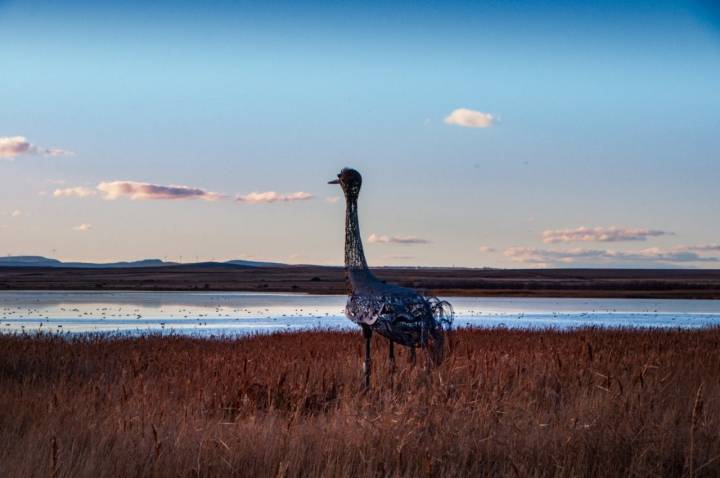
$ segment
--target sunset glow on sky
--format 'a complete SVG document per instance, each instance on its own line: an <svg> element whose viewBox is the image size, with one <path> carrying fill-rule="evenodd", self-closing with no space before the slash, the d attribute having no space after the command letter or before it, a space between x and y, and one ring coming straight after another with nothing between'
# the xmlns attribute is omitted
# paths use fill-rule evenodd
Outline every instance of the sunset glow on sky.
<svg viewBox="0 0 720 478"><path fill-rule="evenodd" d="M720 267L720 9L711 2L653 1L620 2L472 1L372 2L48 2L0 1L0 255L40 255L67 260L106 261L152 258L188 261L251 259L295 263L338 264L342 263L344 207L340 189L327 184L344 165L358 169L365 177L360 200L361 227L370 265L494 267Z"/></svg>

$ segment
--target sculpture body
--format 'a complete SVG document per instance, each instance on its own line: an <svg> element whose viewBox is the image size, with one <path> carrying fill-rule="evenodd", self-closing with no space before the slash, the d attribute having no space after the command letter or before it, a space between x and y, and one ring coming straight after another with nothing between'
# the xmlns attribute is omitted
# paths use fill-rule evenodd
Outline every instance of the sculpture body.
<svg viewBox="0 0 720 478"><path fill-rule="evenodd" d="M339 184L344 190L346 202L345 238L345 270L349 296L346 307L346 316L363 328L366 341L366 385L369 385L370 352L369 343L372 332L376 332L390 340L390 359L394 360L393 342L412 348L419 347L428 351L430 360L434 363L440 363L443 357L445 331L450 328L453 318L453 312L450 304L435 297L424 296L411 289L385 283L376 278L369 270L364 254L360 232L357 208L357 203L362 181L360 174L353 169L345 168L331 184Z"/></svg>

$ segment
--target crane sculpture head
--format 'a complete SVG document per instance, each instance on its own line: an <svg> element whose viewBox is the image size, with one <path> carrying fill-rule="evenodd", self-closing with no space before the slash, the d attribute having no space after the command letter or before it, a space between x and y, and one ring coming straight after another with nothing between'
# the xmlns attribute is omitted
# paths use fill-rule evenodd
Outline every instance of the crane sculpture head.
<svg viewBox="0 0 720 478"><path fill-rule="evenodd" d="M362 177L359 172L351 168L344 168L337 176L337 180L332 180L327 184L339 184L345 193L346 199L351 200L357 200L362 184Z"/></svg>

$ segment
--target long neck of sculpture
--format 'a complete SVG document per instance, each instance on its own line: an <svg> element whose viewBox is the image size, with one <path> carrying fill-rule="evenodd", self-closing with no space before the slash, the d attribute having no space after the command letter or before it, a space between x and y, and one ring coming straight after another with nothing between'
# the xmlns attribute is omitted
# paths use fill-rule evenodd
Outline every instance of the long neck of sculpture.
<svg viewBox="0 0 720 478"><path fill-rule="evenodd" d="M346 213L345 236L345 267L347 271L367 271L368 267L364 253L360 232L357 208L357 196L346 196Z"/></svg>

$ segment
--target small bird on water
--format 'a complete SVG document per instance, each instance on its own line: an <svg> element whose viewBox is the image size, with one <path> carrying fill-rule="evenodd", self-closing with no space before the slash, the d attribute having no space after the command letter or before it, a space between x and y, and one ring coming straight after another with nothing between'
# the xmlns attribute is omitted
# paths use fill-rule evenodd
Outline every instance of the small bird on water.
<svg viewBox="0 0 720 478"><path fill-rule="evenodd" d="M358 198L362 183L362 177L358 171L345 167L330 184L339 184L343 190L346 202L345 241L345 269L348 299L345 311L347 318L361 326L365 342L364 384L366 388L370 386L371 362L371 352L370 348L372 333L376 332L389 340L389 360L394 368L394 343L411 348L413 353L418 347L426 351L429 363L438 364L442 361L444 353L445 333L451 327L454 315L452 307L449 303L435 297L423 295L412 289L386 283L378 279L370 272L364 253L360 232L358 216Z"/></svg>

